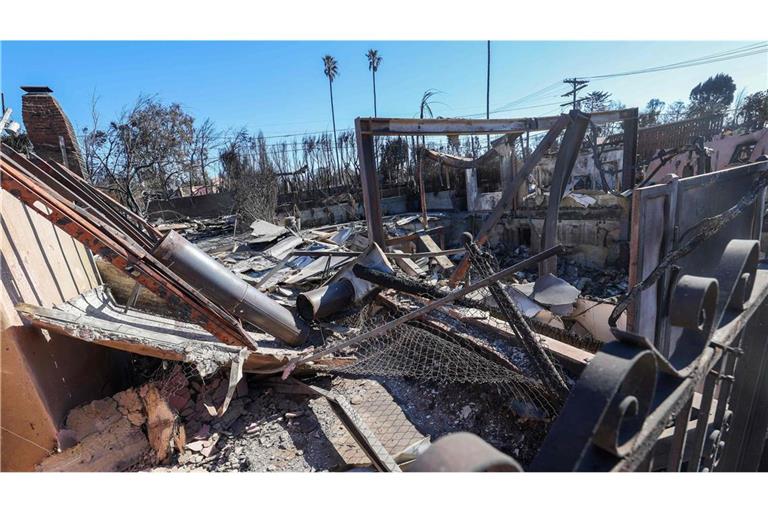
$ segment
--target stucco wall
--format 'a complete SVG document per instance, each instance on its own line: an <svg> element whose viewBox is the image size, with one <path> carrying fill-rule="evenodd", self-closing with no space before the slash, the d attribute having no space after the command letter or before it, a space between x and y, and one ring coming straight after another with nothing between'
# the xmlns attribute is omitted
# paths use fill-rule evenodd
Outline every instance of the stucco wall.
<svg viewBox="0 0 768 512"><path fill-rule="evenodd" d="M0 467L3 471L29 471L51 451L56 450L56 433L70 408L97 398L101 398L119 390L123 383L121 372L127 359L123 353L57 335L48 336L47 332L24 324L13 307L22 302L38 305L51 306L71 298L99 284L97 272L88 252L82 245L5 191L0 190L0 270L2 285L0 289L0 365L2 369L0 392Z"/></svg>

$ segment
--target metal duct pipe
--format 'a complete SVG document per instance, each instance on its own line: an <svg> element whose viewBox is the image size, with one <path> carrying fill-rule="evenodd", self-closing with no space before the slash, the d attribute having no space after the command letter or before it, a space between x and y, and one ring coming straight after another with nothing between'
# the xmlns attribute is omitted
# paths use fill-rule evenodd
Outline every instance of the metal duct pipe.
<svg viewBox="0 0 768 512"><path fill-rule="evenodd" d="M326 317L347 307L353 302L355 295L354 285L347 279L343 278L326 286L299 294L296 301L296 305L300 316L306 320L312 320Z"/></svg>
<svg viewBox="0 0 768 512"><path fill-rule="evenodd" d="M310 327L301 319L292 314L289 310L238 277L228 269L175 231L170 231L153 250L153 255L179 276L196 288L204 295L235 316L256 326L268 333L291 345L298 345L306 341Z"/></svg>

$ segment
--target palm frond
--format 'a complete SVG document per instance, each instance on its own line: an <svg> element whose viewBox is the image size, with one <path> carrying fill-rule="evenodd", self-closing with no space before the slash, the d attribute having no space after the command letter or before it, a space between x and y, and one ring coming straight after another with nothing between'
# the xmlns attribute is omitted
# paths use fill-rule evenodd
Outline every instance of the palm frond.
<svg viewBox="0 0 768 512"><path fill-rule="evenodd" d="M382 56L379 56L378 51L374 49L370 49L367 53L366 56L368 59L369 66L369 70L371 70L375 73L377 71L380 64L382 60Z"/></svg>
<svg viewBox="0 0 768 512"><path fill-rule="evenodd" d="M332 82L338 75L338 63L334 57L330 55L326 55L322 58L324 66L324 73L327 78Z"/></svg>
<svg viewBox="0 0 768 512"><path fill-rule="evenodd" d="M434 89L429 89L425 91L422 97L420 107L420 118L424 119L423 118L426 111L430 117L435 117L431 108L431 104L435 102L430 101L432 97L441 92Z"/></svg>

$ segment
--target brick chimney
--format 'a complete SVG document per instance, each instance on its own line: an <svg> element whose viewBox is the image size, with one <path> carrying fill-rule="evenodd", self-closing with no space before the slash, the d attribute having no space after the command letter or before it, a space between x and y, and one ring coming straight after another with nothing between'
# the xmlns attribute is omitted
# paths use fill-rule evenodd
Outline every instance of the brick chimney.
<svg viewBox="0 0 768 512"><path fill-rule="evenodd" d="M57 100L51 95L52 91L48 86L22 86L21 89L26 93L22 97L22 116L29 139L32 143L36 154L45 159L49 159L67 165L70 170L82 176L84 167L82 156L73 127ZM60 143L62 137L66 155L65 163Z"/></svg>

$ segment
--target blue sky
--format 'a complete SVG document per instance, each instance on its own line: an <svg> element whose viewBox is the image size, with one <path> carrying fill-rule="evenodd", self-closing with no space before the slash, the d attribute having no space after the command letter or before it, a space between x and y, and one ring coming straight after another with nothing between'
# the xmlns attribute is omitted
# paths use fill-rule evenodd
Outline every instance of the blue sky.
<svg viewBox="0 0 768 512"><path fill-rule="evenodd" d="M331 128L327 81L322 72L322 56L328 52L338 59L340 74L334 84L337 128L353 127L354 117L373 115L371 84L365 53L370 48L377 48L384 59L377 75L378 113L384 117L415 117L423 91L432 88L441 91L433 108L435 115L452 116L484 113L485 105L486 41L419 42L387 41L163 42L47 42L2 42L0 53L0 84L9 107L20 113L20 85L49 85L78 129L89 124L91 96L98 96L102 121L109 120L141 93L156 94L164 101L180 102L197 119L211 118L219 128L240 127L263 131L267 136L321 131ZM749 41L689 42L493 42L492 47L491 82L491 109L499 107L572 76L589 76L667 64L746 46ZM691 87L720 71L732 75L738 87L750 92L768 88L768 59L764 54L670 71L594 81L588 90L604 89L628 106L643 106L653 96L665 101L686 100ZM566 85L560 86L515 105L515 109L491 117L521 117L557 113Z"/></svg>

